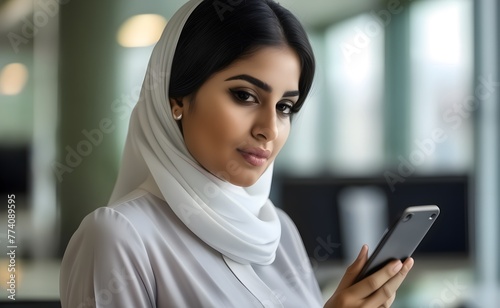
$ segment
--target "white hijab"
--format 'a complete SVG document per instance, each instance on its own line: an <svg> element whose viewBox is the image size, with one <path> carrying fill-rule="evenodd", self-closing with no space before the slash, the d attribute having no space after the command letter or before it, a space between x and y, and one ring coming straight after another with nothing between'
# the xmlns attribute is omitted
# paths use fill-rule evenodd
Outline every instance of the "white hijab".
<svg viewBox="0 0 500 308"><path fill-rule="evenodd" d="M135 189L151 175L165 200L182 222L201 239L226 257L242 264L258 264L265 265L273 262L281 233L281 226L274 206L268 198L271 184L273 165L271 165L253 186L246 188L239 187L223 181L206 171L191 155L186 148L183 137L176 122L173 118L168 98L171 67L177 43L184 25L191 13L203 0L191 0L180 8L169 21L159 41L153 50L139 100L132 113L120 171L109 204L116 203L121 198Z"/></svg>

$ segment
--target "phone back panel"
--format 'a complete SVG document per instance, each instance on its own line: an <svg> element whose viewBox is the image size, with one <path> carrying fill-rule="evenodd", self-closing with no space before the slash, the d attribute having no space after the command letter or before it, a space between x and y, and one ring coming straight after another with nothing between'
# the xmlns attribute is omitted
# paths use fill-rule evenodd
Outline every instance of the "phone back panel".
<svg viewBox="0 0 500 308"><path fill-rule="evenodd" d="M366 277L381 268L391 260L398 259L402 261L411 256L430 228L439 215L439 208L434 205L420 206L408 207L392 227L388 229L371 255L367 264L360 274L359 278Z"/></svg>

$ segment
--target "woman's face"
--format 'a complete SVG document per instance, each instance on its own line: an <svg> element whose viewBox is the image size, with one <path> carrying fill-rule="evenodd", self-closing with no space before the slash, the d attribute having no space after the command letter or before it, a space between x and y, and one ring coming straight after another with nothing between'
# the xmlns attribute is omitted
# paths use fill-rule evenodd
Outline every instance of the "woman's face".
<svg viewBox="0 0 500 308"><path fill-rule="evenodd" d="M299 98L298 87L300 72L300 60L290 47L262 47L250 57L236 61L225 69L213 75L204 83L193 97L182 98L183 106L173 105L176 114L183 113L181 121L185 143L192 156L207 170L218 177L235 185L246 187L254 184L273 161L283 146L289 134L291 110Z"/></svg>

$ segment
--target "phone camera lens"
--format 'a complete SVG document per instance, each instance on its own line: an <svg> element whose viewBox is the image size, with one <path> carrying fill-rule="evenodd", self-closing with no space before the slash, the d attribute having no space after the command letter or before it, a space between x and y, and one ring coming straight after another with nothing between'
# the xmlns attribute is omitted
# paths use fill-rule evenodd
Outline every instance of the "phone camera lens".
<svg viewBox="0 0 500 308"><path fill-rule="evenodd" d="M429 220L434 220L432 219L436 218L437 215L436 214L432 214L429 218Z"/></svg>
<svg viewBox="0 0 500 308"><path fill-rule="evenodd" d="M406 215L403 219L404 222L408 221L414 216L412 215L414 214L410 213Z"/></svg>

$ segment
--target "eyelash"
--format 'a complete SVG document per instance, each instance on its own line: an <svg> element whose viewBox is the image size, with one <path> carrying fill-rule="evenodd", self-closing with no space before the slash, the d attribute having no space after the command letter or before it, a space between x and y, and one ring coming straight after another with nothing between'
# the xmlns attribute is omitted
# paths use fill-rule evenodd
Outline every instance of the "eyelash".
<svg viewBox="0 0 500 308"><path fill-rule="evenodd" d="M234 89L230 89L231 94L238 103L251 103L256 102L258 101L256 97L246 91L242 90ZM289 117L293 114L297 112L294 108L294 104L289 101L286 102L288 103L280 102L277 105L277 106L278 111L285 117ZM283 107L283 106L287 108L288 110L289 111L285 112L282 110L278 109L279 107ZM241 98L240 95L243 94L247 96L247 98ZM254 99L253 101L249 101L247 100L252 97Z"/></svg>

